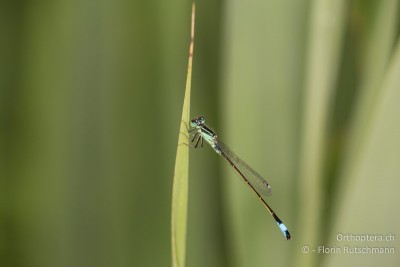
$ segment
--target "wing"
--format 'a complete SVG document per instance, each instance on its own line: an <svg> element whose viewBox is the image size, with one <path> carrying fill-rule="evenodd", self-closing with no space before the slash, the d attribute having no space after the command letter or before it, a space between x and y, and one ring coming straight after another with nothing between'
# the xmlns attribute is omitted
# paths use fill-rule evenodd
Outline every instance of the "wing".
<svg viewBox="0 0 400 267"><path fill-rule="evenodd" d="M233 153L231 149L219 140L215 140L215 149L220 151L222 156L227 160L243 179L247 183L263 198L267 196L271 195L271 188L266 180L246 163Z"/></svg>

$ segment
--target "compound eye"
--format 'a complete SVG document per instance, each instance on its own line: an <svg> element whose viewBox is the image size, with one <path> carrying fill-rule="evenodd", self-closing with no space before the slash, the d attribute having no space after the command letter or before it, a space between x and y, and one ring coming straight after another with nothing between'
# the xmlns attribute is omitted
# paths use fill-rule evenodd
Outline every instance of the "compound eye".
<svg viewBox="0 0 400 267"><path fill-rule="evenodd" d="M192 127L196 127L198 124L197 117L196 119L192 119L190 122L190 126Z"/></svg>
<svg viewBox="0 0 400 267"><path fill-rule="evenodd" d="M198 124L202 125L206 122L205 121L204 117L199 117L198 120Z"/></svg>

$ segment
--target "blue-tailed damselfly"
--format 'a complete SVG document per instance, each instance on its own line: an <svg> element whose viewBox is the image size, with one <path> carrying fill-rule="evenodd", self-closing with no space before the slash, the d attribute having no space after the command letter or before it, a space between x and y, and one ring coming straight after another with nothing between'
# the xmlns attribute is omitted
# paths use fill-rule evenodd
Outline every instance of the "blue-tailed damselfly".
<svg viewBox="0 0 400 267"><path fill-rule="evenodd" d="M276 214L266 202L265 197L271 194L271 188L265 179L231 151L217 136L211 129L206 126L204 117L199 117L191 120L190 125L193 128L188 131L193 134L192 143L195 143L195 148L199 147L199 143L203 148L203 140L210 144L211 147L226 160L249 186L256 194L272 216L278 225L286 239L290 241L291 236L286 226L282 222Z"/></svg>

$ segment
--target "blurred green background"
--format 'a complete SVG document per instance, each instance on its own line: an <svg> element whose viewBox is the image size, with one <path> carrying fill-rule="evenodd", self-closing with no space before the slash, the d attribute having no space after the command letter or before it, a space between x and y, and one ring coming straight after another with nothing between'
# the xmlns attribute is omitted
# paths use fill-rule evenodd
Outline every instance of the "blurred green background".
<svg viewBox="0 0 400 267"><path fill-rule="evenodd" d="M398 191L400 184L400 84L399 1L326 0L274 1L219 1L203 0L196 3L196 25L192 93L192 116L204 115L207 122L234 151L268 179L274 194L267 200L291 231L294 240L286 241L272 219L254 195L219 156L208 147L191 151L187 248L187 266L355 266L398 266L400 262ZM186 75L190 25L191 1L28 1L1 0L0 9L0 266L171 266L170 218L172 180ZM318 254L318 246L395 247L395 254ZM395 235L394 240L386 242L346 242L337 240L337 233ZM310 253L302 253L305 245L310 246Z"/></svg>

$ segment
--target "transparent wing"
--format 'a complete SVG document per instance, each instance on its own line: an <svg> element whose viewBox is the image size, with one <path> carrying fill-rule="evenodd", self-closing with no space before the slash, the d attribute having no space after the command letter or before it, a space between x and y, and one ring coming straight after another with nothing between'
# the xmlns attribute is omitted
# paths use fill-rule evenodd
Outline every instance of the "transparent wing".
<svg viewBox="0 0 400 267"><path fill-rule="evenodd" d="M225 157L230 163L234 164L237 169L238 174L242 176L243 179L247 180L256 191L263 197L271 195L271 188L266 180L258 173L242 160L232 152L232 150L222 142L220 140L216 140L215 145L215 149L221 151L221 156Z"/></svg>

